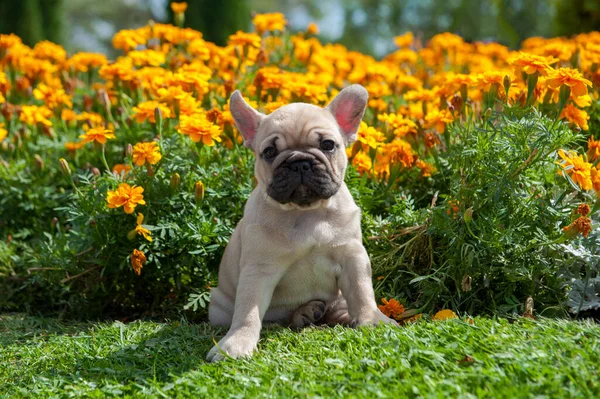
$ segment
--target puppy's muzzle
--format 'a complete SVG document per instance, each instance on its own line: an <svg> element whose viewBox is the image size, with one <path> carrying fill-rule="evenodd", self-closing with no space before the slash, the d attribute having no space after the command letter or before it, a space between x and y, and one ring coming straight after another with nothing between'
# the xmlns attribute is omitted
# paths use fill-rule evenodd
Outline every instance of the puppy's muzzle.
<svg viewBox="0 0 600 399"><path fill-rule="evenodd" d="M328 172L326 167L315 159L306 157L291 157L276 168L273 175L273 179L267 191L268 195L280 203L294 203L298 205L305 206L309 205L319 200L328 198L336 193L340 185L332 179Z"/></svg>

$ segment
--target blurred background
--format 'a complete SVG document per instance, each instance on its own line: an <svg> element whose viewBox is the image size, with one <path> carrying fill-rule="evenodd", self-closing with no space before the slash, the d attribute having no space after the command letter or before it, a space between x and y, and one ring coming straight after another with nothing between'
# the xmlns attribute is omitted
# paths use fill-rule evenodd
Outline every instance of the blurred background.
<svg viewBox="0 0 600 399"><path fill-rule="evenodd" d="M377 56L382 56L394 48L392 37L410 31L425 40L437 33L447 31L458 34L468 40L494 40L516 49L526 37L567 35L600 29L600 0L189 0L186 15L186 26L202 31L205 39L223 45L229 35L238 30L250 30L252 13L281 12L287 16L291 31L304 30L310 22L318 23L320 40L327 42L340 42L352 49ZM102 52L112 57L116 55L111 45L111 38L118 30L139 27L151 20L159 22L172 22L169 0L0 0L0 33L16 33L29 45L44 39L62 44L69 52L82 51Z"/></svg>

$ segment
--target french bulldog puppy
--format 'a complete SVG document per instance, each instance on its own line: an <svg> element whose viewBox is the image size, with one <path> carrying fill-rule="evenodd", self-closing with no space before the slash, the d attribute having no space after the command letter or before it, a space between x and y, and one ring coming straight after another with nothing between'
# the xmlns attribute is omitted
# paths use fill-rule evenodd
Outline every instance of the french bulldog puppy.
<svg viewBox="0 0 600 399"><path fill-rule="evenodd" d="M255 174L258 183L245 206L244 215L234 231L220 264L219 285L211 290L209 320L215 326L230 326L229 331L207 355L207 361L223 360L224 353L234 358L250 355L257 346L263 321L279 323L297 328L312 324L370 325L396 322L381 313L375 302L369 257L361 241L360 212L343 180L348 159L344 148L356 140L358 128L366 108L368 93L361 85L351 85L340 92L326 108L303 103L293 103L282 107L267 116L256 111L245 102L239 91L235 91L230 97L230 111L247 147L251 148L256 155Z"/></svg>

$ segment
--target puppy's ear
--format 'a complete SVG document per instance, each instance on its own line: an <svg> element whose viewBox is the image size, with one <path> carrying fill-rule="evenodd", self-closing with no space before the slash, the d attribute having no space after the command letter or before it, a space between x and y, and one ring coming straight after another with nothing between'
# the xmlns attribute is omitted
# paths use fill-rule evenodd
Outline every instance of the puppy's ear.
<svg viewBox="0 0 600 399"><path fill-rule="evenodd" d="M251 148L259 125L264 115L258 112L245 102L239 90L237 90L230 96L230 111L235 122L236 127L241 133L244 140L244 145L249 148Z"/></svg>
<svg viewBox="0 0 600 399"><path fill-rule="evenodd" d="M366 89L360 85L354 84L343 89L331 102L326 108L332 113L341 129L346 141L346 146L355 141L357 137L357 132L366 108L368 99L368 93Z"/></svg>

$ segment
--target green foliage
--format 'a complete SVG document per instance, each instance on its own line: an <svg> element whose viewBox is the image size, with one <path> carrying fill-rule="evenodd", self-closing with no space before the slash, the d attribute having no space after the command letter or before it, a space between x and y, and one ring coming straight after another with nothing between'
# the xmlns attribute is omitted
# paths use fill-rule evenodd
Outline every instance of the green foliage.
<svg viewBox="0 0 600 399"><path fill-rule="evenodd" d="M383 221L377 224L388 227L379 234L378 245L371 248L374 259L374 275L384 277L378 287L383 294L403 298L406 303L429 310L433 308L451 308L470 313L487 312L522 312L526 297L531 296L537 305L537 310L554 314L561 311L573 282L565 278L567 273L581 284L582 270L595 276L595 263L590 259L575 262L569 248L581 247L593 253L594 232L585 240L585 244L569 242L560 229L571 222L574 208L581 203L596 201L582 192L578 194L576 185L557 174L556 151L562 148L574 148L582 137L570 130L566 124L549 119L535 111L516 108L507 108L487 119L484 126L476 126L471 123L455 124L449 135L448 150L439 154L440 175L435 179L448 183L433 200L434 206L418 213L411 198L406 196L398 201L406 202L389 208L389 215L382 214ZM410 227L401 231L400 226Z"/></svg>

